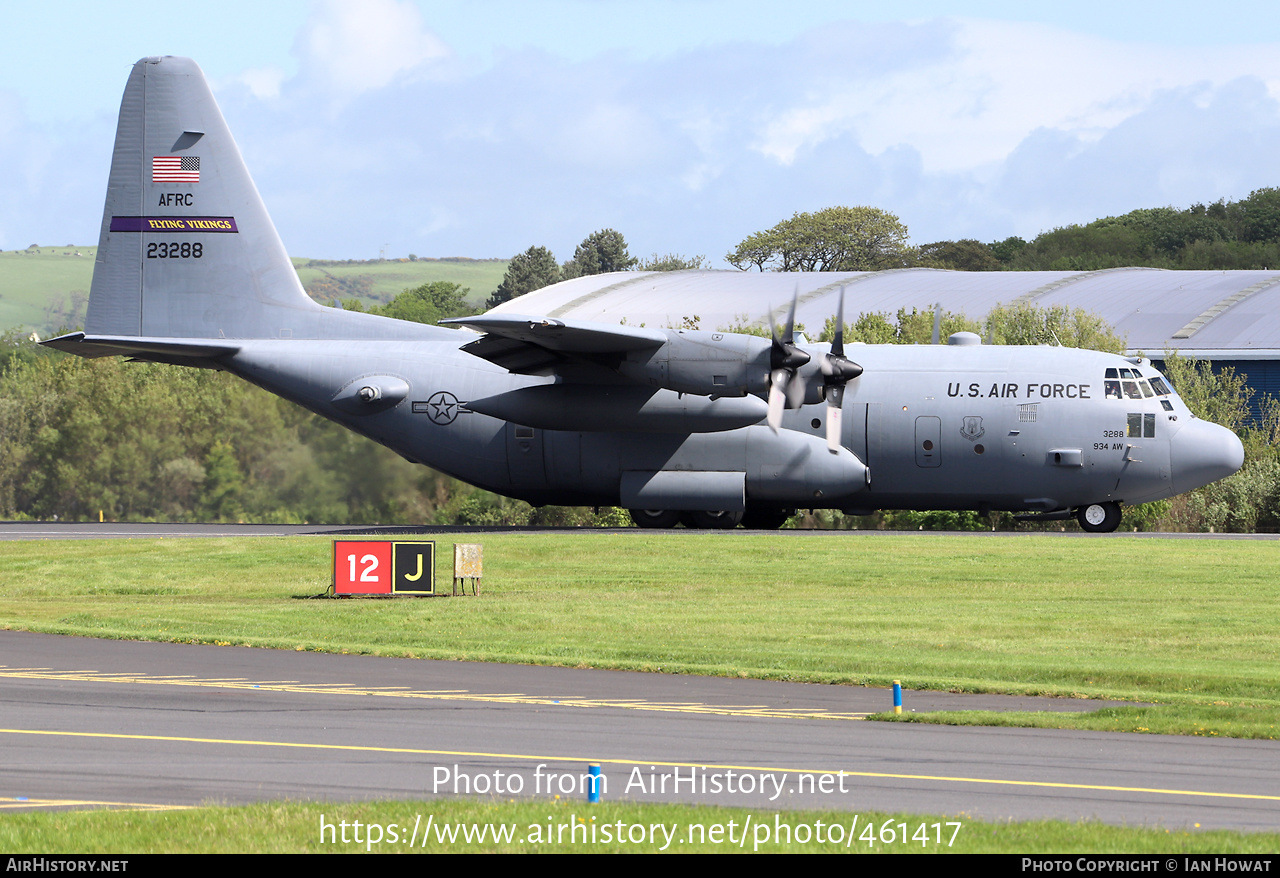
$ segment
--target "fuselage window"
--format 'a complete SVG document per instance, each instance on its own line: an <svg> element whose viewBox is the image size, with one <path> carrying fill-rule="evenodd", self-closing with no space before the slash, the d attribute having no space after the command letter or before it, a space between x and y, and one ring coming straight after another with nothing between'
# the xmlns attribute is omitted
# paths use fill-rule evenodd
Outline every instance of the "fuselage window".
<svg viewBox="0 0 1280 878"><path fill-rule="evenodd" d="M1107 399L1122 399L1121 389L1119 380L1109 378L1104 380L1105 388L1105 394ZM1114 369L1109 369L1108 372L1114 372Z"/></svg>

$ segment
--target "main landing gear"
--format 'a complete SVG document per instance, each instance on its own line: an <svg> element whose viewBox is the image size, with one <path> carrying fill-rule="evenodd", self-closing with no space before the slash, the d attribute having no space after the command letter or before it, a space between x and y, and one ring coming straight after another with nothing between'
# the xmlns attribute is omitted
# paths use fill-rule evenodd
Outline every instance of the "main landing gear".
<svg viewBox="0 0 1280 878"><path fill-rule="evenodd" d="M795 511L784 509L749 509L744 512L705 511L649 510L628 510L634 523L641 528L673 528L678 522L691 529L730 529L740 525L749 529L778 529Z"/></svg>
<svg viewBox="0 0 1280 878"><path fill-rule="evenodd" d="M1076 513L1077 520L1084 531L1092 533L1109 533L1116 530L1121 520L1122 511L1119 504L1113 501L1108 501L1102 503L1085 505L1079 508Z"/></svg>

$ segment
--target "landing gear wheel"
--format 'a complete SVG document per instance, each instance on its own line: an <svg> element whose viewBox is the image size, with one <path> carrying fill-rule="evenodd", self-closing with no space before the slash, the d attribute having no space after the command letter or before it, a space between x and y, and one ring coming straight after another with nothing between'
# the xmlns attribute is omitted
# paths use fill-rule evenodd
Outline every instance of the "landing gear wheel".
<svg viewBox="0 0 1280 878"><path fill-rule="evenodd" d="M1122 514L1119 503L1109 501L1098 504L1092 504L1081 507L1077 510L1077 519L1082 529L1091 533L1109 533L1115 531L1120 522Z"/></svg>
<svg viewBox="0 0 1280 878"><path fill-rule="evenodd" d="M769 530L778 529L794 514L794 510L788 509L748 509L742 516L741 524L743 528Z"/></svg>
<svg viewBox="0 0 1280 878"><path fill-rule="evenodd" d="M628 511L632 520L636 526L644 528L672 528L680 521L680 511L672 510L644 510L632 509Z"/></svg>
<svg viewBox="0 0 1280 878"><path fill-rule="evenodd" d="M701 529L730 529L736 527L742 518L742 512L714 511L684 511L679 514L680 521L688 528Z"/></svg>

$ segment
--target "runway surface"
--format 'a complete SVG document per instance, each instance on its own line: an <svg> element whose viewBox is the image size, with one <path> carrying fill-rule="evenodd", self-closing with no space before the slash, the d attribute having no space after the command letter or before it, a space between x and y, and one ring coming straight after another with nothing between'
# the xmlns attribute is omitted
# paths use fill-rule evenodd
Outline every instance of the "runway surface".
<svg viewBox="0 0 1280 878"><path fill-rule="evenodd" d="M79 806L100 803L146 807L291 798L332 800L407 799L466 792L581 799L581 776L593 762L603 766L606 798L707 802L775 809L817 808L870 809L997 819L1096 819L1115 824L1268 830L1280 828L1280 742L1056 731L947 727L862 721L859 716L891 706L885 690L761 681L317 654L238 648L108 641L0 631L0 809ZM1097 708L1098 702L907 692L907 708Z"/></svg>
<svg viewBox="0 0 1280 878"><path fill-rule="evenodd" d="M199 524L145 523L21 522L0 522L0 540L28 540L215 537L246 536L416 534L421 535L460 534L474 535L498 532L651 534L656 531L634 528L585 528L414 526ZM868 535L963 536L974 538L1018 538L1036 535L1070 539L1172 539L1273 541L1280 540L1280 534L1127 533L1089 534L1078 531L1004 531L1000 532L794 530L747 531L735 529L723 531L696 531L710 537L731 538L747 533L766 533L792 538L855 538ZM671 533L689 533L680 528Z"/></svg>

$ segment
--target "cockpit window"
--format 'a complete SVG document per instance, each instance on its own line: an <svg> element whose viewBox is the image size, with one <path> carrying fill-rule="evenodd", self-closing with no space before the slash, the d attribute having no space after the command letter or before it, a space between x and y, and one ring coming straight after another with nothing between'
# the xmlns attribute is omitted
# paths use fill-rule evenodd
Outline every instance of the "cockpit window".
<svg viewBox="0 0 1280 878"><path fill-rule="evenodd" d="M1106 368L1104 382L1105 398L1118 400L1122 399L1135 400L1152 399L1159 396L1166 412L1173 409L1163 398L1171 396L1172 392L1166 380L1157 374L1146 378L1138 369L1120 368Z"/></svg>

